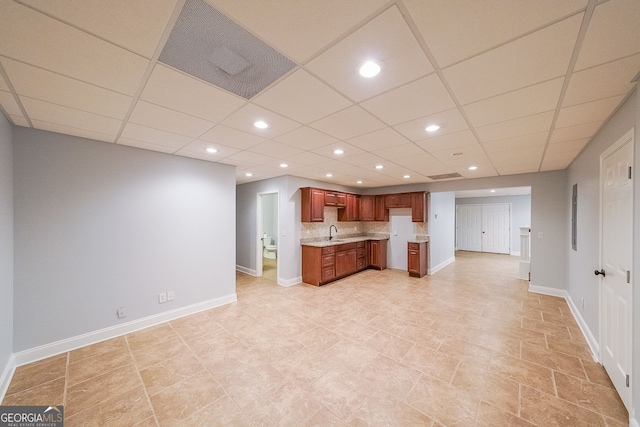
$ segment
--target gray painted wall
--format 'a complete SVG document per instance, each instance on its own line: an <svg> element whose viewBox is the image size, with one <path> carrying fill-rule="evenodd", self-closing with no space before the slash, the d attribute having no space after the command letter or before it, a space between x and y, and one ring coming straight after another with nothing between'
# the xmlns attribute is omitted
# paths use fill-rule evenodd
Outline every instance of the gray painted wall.
<svg viewBox="0 0 640 427"><path fill-rule="evenodd" d="M531 224L531 195L521 195L519 196L503 196L472 198L464 198L456 199L456 205L469 204L497 204L504 203L512 205L511 206L510 253L520 254L520 227L525 226L529 227Z"/></svg>
<svg viewBox="0 0 640 427"><path fill-rule="evenodd" d="M14 160L15 258L14 331L16 352L189 305L235 294L235 167L223 165L25 128L14 128ZM175 301L159 305L157 295L170 290L175 291ZM128 317L121 320L116 317L116 308L127 307Z"/></svg>
<svg viewBox="0 0 640 427"><path fill-rule="evenodd" d="M263 232L269 236L273 244L276 245L278 240L277 231L278 220L277 216L278 212L278 208L277 204L278 198L278 194L268 194L263 196L262 200L263 206Z"/></svg>
<svg viewBox="0 0 640 427"><path fill-rule="evenodd" d="M429 268L434 268L449 260L455 256L455 192L432 192L430 196L429 217L428 217L430 241L429 264Z"/></svg>
<svg viewBox="0 0 640 427"><path fill-rule="evenodd" d="M13 214L13 203L12 126L0 112L0 376L4 370L13 352L13 306L14 302L13 279Z"/></svg>

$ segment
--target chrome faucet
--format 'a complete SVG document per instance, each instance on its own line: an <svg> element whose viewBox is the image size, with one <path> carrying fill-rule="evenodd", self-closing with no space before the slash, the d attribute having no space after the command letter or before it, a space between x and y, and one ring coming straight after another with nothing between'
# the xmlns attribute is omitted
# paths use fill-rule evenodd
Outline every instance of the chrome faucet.
<svg viewBox="0 0 640 427"><path fill-rule="evenodd" d="M330 227L329 234L329 240L331 241L333 237L332 238L331 229L334 228L336 233L338 232L338 231L335 225L331 225Z"/></svg>

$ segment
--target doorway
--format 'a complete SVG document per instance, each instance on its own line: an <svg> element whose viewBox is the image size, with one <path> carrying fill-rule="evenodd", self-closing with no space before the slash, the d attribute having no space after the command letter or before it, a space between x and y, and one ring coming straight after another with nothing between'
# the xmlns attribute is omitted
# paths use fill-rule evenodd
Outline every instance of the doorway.
<svg viewBox="0 0 640 427"><path fill-rule="evenodd" d="M633 287L631 271L632 262L633 206L633 182L631 173L633 158L633 129L619 140L609 149L602 154L600 161L601 210L600 221L600 271L595 270L600 278L600 340L601 344L600 359L627 409L631 412L631 386L630 375L632 371L632 339Z"/></svg>
<svg viewBox="0 0 640 427"><path fill-rule="evenodd" d="M456 205L456 244L458 250L485 252L510 254L511 221L511 209L510 204L502 204Z"/></svg>
<svg viewBox="0 0 640 427"><path fill-rule="evenodd" d="M261 276L277 282L278 278L278 270L279 258L278 254L279 196L277 191L272 193L259 193L257 201L257 213L256 266L256 276L261 277Z"/></svg>

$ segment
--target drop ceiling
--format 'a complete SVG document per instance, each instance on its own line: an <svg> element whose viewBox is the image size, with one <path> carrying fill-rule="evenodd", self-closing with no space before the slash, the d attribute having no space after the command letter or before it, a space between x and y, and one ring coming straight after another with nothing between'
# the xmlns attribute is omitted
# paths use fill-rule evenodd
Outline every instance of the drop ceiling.
<svg viewBox="0 0 640 427"><path fill-rule="evenodd" d="M277 0L271 1L201 0L294 66L279 78L247 99L163 63L161 59L186 0L20 0L1 0L0 5L0 109L13 124L235 166L238 184L287 174L350 186L372 187L433 181L430 176L458 173L464 179L565 169L630 93L640 66L640 2L636 0L397 0ZM213 62L233 58L227 71L239 74L247 65L237 52L218 47ZM374 78L361 78L357 69L368 59L380 63L381 73ZM193 48L190 60L213 63ZM270 124L265 130L253 126L258 119ZM441 127L431 134L424 129L432 123Z"/></svg>

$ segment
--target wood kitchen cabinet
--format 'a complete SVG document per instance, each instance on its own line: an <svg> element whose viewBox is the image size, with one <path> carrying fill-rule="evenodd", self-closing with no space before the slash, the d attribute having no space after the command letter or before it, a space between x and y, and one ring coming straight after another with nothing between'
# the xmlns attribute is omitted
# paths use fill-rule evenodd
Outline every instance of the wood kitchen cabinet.
<svg viewBox="0 0 640 427"><path fill-rule="evenodd" d="M375 221L375 196L371 195L363 195L361 198L361 221Z"/></svg>
<svg viewBox="0 0 640 427"><path fill-rule="evenodd" d="M308 187L300 189L301 193L301 222L324 222L325 190Z"/></svg>
<svg viewBox="0 0 640 427"><path fill-rule="evenodd" d="M381 270L387 268L387 240L371 240L370 243L369 262L369 266L373 268Z"/></svg>
<svg viewBox="0 0 640 427"><path fill-rule="evenodd" d="M375 195L375 221L382 221L389 222L389 211L385 204L386 195Z"/></svg>
<svg viewBox="0 0 640 427"><path fill-rule="evenodd" d="M325 192L324 205L327 206L346 207L347 203L347 194L328 190L324 190Z"/></svg>
<svg viewBox="0 0 640 427"><path fill-rule="evenodd" d="M357 256L356 243L348 243L336 247L335 258L335 276L338 277L349 275L357 271Z"/></svg>
<svg viewBox="0 0 640 427"><path fill-rule="evenodd" d="M368 255L370 250L370 241L362 241L356 243L356 269L359 271L364 269L369 266L369 259Z"/></svg>
<svg viewBox="0 0 640 427"><path fill-rule="evenodd" d="M361 204L361 196L353 194L346 194L346 208L338 211L338 221L359 221L361 216L360 214Z"/></svg>
<svg viewBox="0 0 640 427"><path fill-rule="evenodd" d="M418 243L414 242L408 242L408 271L410 276L418 277L422 277L427 274L428 266L428 244L425 242Z"/></svg>
<svg viewBox="0 0 640 427"><path fill-rule="evenodd" d="M411 194L407 193L399 193L397 194L387 194L385 197L385 206L387 209L392 208L411 208Z"/></svg>
<svg viewBox="0 0 640 427"><path fill-rule="evenodd" d="M428 193L422 192L418 192L416 193L410 193L411 197L412 222L427 222L427 207Z"/></svg>

